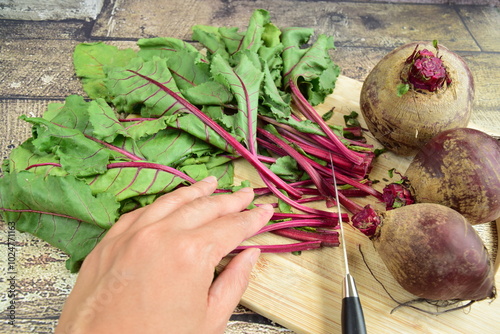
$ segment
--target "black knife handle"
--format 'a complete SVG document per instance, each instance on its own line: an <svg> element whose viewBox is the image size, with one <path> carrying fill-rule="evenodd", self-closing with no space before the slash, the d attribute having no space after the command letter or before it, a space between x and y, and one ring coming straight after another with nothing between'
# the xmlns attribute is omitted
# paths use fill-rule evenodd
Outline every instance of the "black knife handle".
<svg viewBox="0 0 500 334"><path fill-rule="evenodd" d="M366 334L366 329L364 317L360 302L359 297L345 297L342 301L341 321L342 329L342 334Z"/></svg>

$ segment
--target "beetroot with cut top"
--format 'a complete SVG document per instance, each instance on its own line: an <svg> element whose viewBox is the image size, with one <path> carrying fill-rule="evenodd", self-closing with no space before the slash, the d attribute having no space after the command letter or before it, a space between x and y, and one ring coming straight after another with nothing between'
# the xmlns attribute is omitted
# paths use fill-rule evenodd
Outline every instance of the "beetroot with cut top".
<svg viewBox="0 0 500 334"><path fill-rule="evenodd" d="M382 58L369 74L363 84L360 96L360 107L365 120L370 131L379 142L390 150L402 155L410 155L414 153L433 137L444 130L466 126L470 118L474 96L474 82L472 74L468 66L460 56L441 45L424 42L415 42L406 44L395 49Z"/></svg>
<svg viewBox="0 0 500 334"><path fill-rule="evenodd" d="M480 300L495 297L494 269L490 256L481 239L472 226L463 216L454 210L438 204L428 203L417 203L378 214L370 205L352 218L353 225L370 237L377 251L391 274L405 290L421 298L432 300Z"/></svg>
<svg viewBox="0 0 500 334"><path fill-rule="evenodd" d="M392 183L384 187L383 192L383 199L386 206L386 210L389 210L412 204L415 202L414 198L406 184L402 183Z"/></svg>
<svg viewBox="0 0 500 334"><path fill-rule="evenodd" d="M406 61L409 66L407 81L416 89L426 90L430 92L433 92L443 87L443 85L450 85L452 81L444 64L441 58L435 56L433 52L425 49L419 51L415 48L414 52Z"/></svg>

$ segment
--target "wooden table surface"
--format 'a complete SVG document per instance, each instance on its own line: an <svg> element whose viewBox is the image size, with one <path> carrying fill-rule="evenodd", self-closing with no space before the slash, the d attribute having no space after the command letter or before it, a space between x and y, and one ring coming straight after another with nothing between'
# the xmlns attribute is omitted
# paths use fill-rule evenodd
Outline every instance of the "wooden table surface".
<svg viewBox="0 0 500 334"><path fill-rule="evenodd" d="M410 41L437 39L442 44L460 54L470 66L476 81L473 121L484 129L494 131L500 127L500 31L499 1L431 0L388 2L380 1L316 1L282 0L266 1L172 0L168 1L154 0L112 0L106 2L101 15L94 21L33 22L0 20L0 153L2 158L7 157L10 151L30 136L30 126L17 118L23 114L40 116L51 101L63 101L68 94L83 94L80 83L74 75L71 56L76 44L87 41L105 41L118 46L132 47L138 38L160 36L190 39L190 27L195 24L245 27L253 10L259 8L269 10L273 23L281 27L292 26L313 27L317 33L333 34L337 48L332 54L333 59L342 69L342 75L362 81L380 58L395 47ZM17 274L16 327L7 325L8 307L7 226L2 222L0 226L0 333L52 333L63 304L75 281L75 276L68 273L64 267L65 255L39 239L26 234L15 233L17 249ZM243 307L237 307L225 333L292 333L292 331L275 324ZM467 5L463 3L481 3L485 5Z"/></svg>

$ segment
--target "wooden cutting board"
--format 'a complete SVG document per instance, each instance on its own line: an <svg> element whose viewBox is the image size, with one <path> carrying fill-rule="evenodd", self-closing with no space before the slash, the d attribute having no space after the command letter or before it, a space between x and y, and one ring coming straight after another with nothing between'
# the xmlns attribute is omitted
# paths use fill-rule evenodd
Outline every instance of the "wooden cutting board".
<svg viewBox="0 0 500 334"><path fill-rule="evenodd" d="M242 299L241 304L298 333L340 333L341 286L344 273L341 247L304 252L299 256L288 254L263 254L252 272L250 284ZM442 314L438 316L429 314L404 306L390 313L399 304L416 298L403 290L387 271L368 238L346 225L346 242L351 273L355 278L364 312L368 333L496 333L500 332L500 323L497 318L500 313L500 302L480 301L465 309ZM321 114L334 107L335 117L329 121L333 124L343 124L342 114L359 111L358 99L362 83L355 80L341 76L338 81L334 94L328 97L324 104L316 108ZM411 159L397 156L391 153L385 153L376 160L373 171L370 173L371 179L382 180L377 186L380 191L389 179L387 171L393 167L401 172L405 171ZM495 257L498 246L497 230L500 229L500 223L482 224L478 229L486 244ZM254 186L262 186L262 182L257 174L244 162L238 162L236 168L237 180L250 180ZM248 243L285 243L291 241L271 234L253 237ZM371 203L376 204L372 197L357 201L361 204ZM419 305L424 309L433 311L437 309L424 305ZM370 142L379 146L373 138L368 138ZM500 278L497 271L496 284L500 283ZM318 208L326 209L322 204L318 204Z"/></svg>

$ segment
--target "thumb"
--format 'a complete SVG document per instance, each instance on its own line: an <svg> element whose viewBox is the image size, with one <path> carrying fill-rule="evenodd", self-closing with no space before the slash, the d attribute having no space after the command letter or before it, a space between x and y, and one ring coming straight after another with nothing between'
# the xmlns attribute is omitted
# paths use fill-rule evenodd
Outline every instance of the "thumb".
<svg viewBox="0 0 500 334"><path fill-rule="evenodd" d="M212 319L219 319L224 322L225 327L230 316L239 302L248 285L251 271L258 259L261 251L257 248L248 248L233 258L213 282L208 295L208 312L212 314Z"/></svg>

